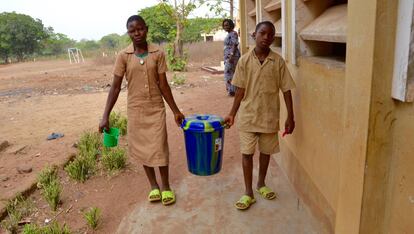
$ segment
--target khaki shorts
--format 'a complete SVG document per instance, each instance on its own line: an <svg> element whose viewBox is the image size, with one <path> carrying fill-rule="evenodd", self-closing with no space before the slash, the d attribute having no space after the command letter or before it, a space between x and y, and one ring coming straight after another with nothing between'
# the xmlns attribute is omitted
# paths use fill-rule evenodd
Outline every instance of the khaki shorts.
<svg viewBox="0 0 414 234"><path fill-rule="evenodd" d="M242 154L250 155L254 154L256 148L257 142L258 144L260 153L271 155L272 154L279 152L279 144L278 133L263 133L247 132L239 131L240 143L240 149Z"/></svg>

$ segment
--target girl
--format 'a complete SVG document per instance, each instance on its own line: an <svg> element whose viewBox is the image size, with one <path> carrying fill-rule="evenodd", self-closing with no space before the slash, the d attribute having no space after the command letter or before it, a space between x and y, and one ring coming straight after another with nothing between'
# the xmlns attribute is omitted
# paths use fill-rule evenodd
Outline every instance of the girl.
<svg viewBox="0 0 414 234"><path fill-rule="evenodd" d="M102 120L99 126L100 133L105 129L109 129L109 116L121 90L122 79L125 76L128 83L127 109L128 123L128 151L130 156L142 163L151 186L151 190L148 196L149 201L161 201L165 206L174 203L176 199L174 193L171 189L169 183L168 167L169 161L169 151L167 139L166 118L165 108L163 98L168 104L174 114L175 122L179 125L183 122L184 116L178 108L175 102L166 78L166 74L167 68L164 53L156 46L152 44L148 44L146 40L148 29L143 18L137 15L133 15L126 21L127 32L132 41L130 45L119 53L115 62L113 83L109 92L105 109ZM159 167L162 182L160 187L157 182L154 167Z"/></svg>

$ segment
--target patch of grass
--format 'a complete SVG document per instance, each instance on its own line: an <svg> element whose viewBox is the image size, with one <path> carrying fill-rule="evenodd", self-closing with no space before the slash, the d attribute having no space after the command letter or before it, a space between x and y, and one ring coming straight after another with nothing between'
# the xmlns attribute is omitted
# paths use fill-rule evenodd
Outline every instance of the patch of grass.
<svg viewBox="0 0 414 234"><path fill-rule="evenodd" d="M177 86L185 84L186 79L184 75L176 74L175 75L174 73L173 78L171 82L171 85Z"/></svg>
<svg viewBox="0 0 414 234"><path fill-rule="evenodd" d="M95 165L96 163L95 158L87 157L89 156L84 156L79 154L76 158L65 167L65 170L68 174L70 178L83 183L85 181L92 175L94 174L95 170Z"/></svg>
<svg viewBox="0 0 414 234"><path fill-rule="evenodd" d="M58 179L54 179L47 185L43 187L43 196L53 211L56 211L58 205L60 201L60 195L62 190L61 185Z"/></svg>
<svg viewBox="0 0 414 234"><path fill-rule="evenodd" d="M65 224L62 226L60 226L57 222L53 222L53 223L49 225L44 227L40 227L34 224L27 224L25 225L23 230L23 234L71 234L71 232L68 226Z"/></svg>
<svg viewBox="0 0 414 234"><path fill-rule="evenodd" d="M55 166L48 166L45 168L38 174L37 179L37 187L40 188L41 188L50 184L53 180L57 180L58 179L57 172L57 167Z"/></svg>
<svg viewBox="0 0 414 234"><path fill-rule="evenodd" d="M29 216L32 211L33 213L34 207L34 206L33 202L29 199L25 199L22 195L18 195L16 198L9 201L6 207L6 212L7 210L8 217L4 219L1 223L1 227L8 231L10 233L17 233L18 229L18 222L24 217Z"/></svg>
<svg viewBox="0 0 414 234"><path fill-rule="evenodd" d="M127 118L124 116L119 112L111 112L109 120L109 123L111 127L117 128L120 130L120 134L121 136L125 136L127 133Z"/></svg>
<svg viewBox="0 0 414 234"><path fill-rule="evenodd" d="M7 218L2 221L1 223L1 227L10 233L13 234L17 233L18 229L18 222L23 218L17 213L13 213L11 214L9 213Z"/></svg>
<svg viewBox="0 0 414 234"><path fill-rule="evenodd" d="M96 229L100 221L100 214L101 212L99 208L95 207L93 207L88 211L84 213L84 217L88 225L94 230Z"/></svg>
<svg viewBox="0 0 414 234"><path fill-rule="evenodd" d="M83 156L90 157L94 159L96 159L96 155L100 154L99 153L99 150L101 146L101 135L97 132L87 132L83 133L80 139L78 144L79 154Z"/></svg>
<svg viewBox="0 0 414 234"><path fill-rule="evenodd" d="M126 156L125 151L123 148L117 147L115 148L105 148L103 151L103 155L101 160L102 162L103 167L107 170L112 172L115 171L119 170L125 167L126 163Z"/></svg>

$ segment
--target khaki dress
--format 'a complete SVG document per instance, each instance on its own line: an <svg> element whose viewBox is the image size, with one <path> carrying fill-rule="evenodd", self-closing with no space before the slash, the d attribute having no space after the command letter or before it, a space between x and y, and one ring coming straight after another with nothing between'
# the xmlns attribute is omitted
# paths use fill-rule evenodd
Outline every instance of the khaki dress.
<svg viewBox="0 0 414 234"><path fill-rule="evenodd" d="M163 99L158 84L158 74L166 73L167 69L164 53L156 46L151 44L148 45L148 55L144 60L143 64L139 63L141 59L134 54L134 46L132 44L120 52L117 57L113 74L121 77L125 76L128 83L127 109L128 123L128 152L130 157L136 160L144 165L152 167L167 166L169 161L169 151L167 138L166 119L166 112Z"/></svg>

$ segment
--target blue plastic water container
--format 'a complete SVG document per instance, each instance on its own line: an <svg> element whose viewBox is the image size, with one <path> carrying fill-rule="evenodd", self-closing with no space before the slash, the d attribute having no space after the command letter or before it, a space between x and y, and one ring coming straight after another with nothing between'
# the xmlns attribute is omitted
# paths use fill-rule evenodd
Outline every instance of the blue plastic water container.
<svg viewBox="0 0 414 234"><path fill-rule="evenodd" d="M187 157L188 170L193 174L201 176L206 176L216 174L221 170L222 162L222 157L224 145L224 135L223 118L215 115L191 115L185 119L182 125L184 132Z"/></svg>

